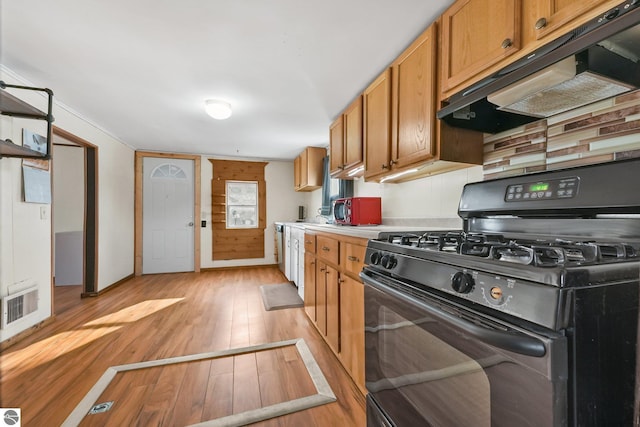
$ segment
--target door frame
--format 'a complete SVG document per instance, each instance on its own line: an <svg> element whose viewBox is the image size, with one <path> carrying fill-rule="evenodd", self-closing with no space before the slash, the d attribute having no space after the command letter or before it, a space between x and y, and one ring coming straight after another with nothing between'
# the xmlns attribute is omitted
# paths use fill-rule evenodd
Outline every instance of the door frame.
<svg viewBox="0 0 640 427"><path fill-rule="evenodd" d="M85 168L84 199L83 255L83 280L81 297L97 296L98 272L98 154L97 146L73 134L54 125L52 129L53 135L67 140L76 144L84 149ZM52 246L55 237L53 234L53 220L51 221L52 233ZM52 311L55 312L54 301L52 297ZM55 159L53 159L53 168L55 168ZM52 277L52 287L54 286Z"/></svg>
<svg viewBox="0 0 640 427"><path fill-rule="evenodd" d="M134 263L134 273L136 277L142 275L143 252L143 246L142 242L143 230L143 161L145 157L149 157L173 159L185 159L194 161L194 229L194 272L200 272L200 268L201 262L200 258L201 236L200 228L201 216L201 157L197 155L193 155L153 152L136 151L135 156L135 216Z"/></svg>

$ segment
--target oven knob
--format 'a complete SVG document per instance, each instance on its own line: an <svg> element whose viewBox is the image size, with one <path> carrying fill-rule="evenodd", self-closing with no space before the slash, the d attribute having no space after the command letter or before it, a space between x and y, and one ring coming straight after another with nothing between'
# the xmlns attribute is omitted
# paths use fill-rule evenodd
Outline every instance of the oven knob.
<svg viewBox="0 0 640 427"><path fill-rule="evenodd" d="M457 292L464 294L471 292L474 285L474 280L470 274L461 272L458 272L453 275L451 283L453 289Z"/></svg>
<svg viewBox="0 0 640 427"><path fill-rule="evenodd" d="M373 252L370 256L370 260L371 264L375 265L380 264L381 258L382 258L382 254L379 252Z"/></svg>
<svg viewBox="0 0 640 427"><path fill-rule="evenodd" d="M397 263L397 260L391 255L387 254L383 256L382 257L380 262L383 267L387 269L391 269L395 267Z"/></svg>

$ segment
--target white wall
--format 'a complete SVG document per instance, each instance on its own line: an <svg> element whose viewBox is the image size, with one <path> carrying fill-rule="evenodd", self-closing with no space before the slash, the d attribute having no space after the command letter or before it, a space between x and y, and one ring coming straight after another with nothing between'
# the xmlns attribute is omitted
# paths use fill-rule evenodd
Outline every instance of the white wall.
<svg viewBox="0 0 640 427"><path fill-rule="evenodd" d="M54 188L53 199L53 205L54 213L53 217L54 225L54 233L84 230L84 148L76 146L55 145L54 152L53 184Z"/></svg>
<svg viewBox="0 0 640 427"><path fill-rule="evenodd" d="M39 308L36 313L0 331L0 341L4 341L51 316L52 235L51 205L26 203L22 202L22 186L21 159L3 158L0 162L0 298L20 290L22 281L35 281L39 288ZM133 273L134 205L134 153L132 149L68 109L56 103L53 112L56 126L90 142L98 147L98 182L99 187L98 210L99 247L97 289L101 290ZM0 122L0 138L10 138L20 144L23 126L44 135L43 122L3 117ZM43 110L46 110L46 98L35 92L16 91L15 95ZM0 78L7 83L31 85L2 66L0 70ZM39 86L46 86L46 82L42 82Z"/></svg>
<svg viewBox="0 0 640 427"><path fill-rule="evenodd" d="M417 224L421 220L458 218L457 209L462 190L466 183L481 181L483 177L481 165L423 178L408 182L395 184L391 183L377 183L365 182L362 178L355 180L354 191L354 196L373 197L382 197L382 211L383 223L402 220ZM321 191L318 190L307 196L307 202L315 213L321 205Z"/></svg>
<svg viewBox="0 0 640 427"><path fill-rule="evenodd" d="M293 188L293 162L269 161L265 168L265 174L267 197L267 214L265 234L265 257L261 259L254 259L219 261L212 261L211 197L212 164L207 157L202 157L201 166L201 211L202 219L207 221L207 228L201 228L201 268L210 268L234 266L261 265L277 264L274 254L275 250L274 237L274 221L296 221L299 205L305 205L306 198L304 193L295 192ZM250 161L250 159L240 159L238 160Z"/></svg>

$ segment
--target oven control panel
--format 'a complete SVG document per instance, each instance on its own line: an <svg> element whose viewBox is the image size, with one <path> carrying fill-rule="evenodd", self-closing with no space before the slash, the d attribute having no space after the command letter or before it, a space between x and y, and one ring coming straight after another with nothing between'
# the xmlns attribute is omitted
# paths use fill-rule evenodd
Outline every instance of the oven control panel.
<svg viewBox="0 0 640 427"><path fill-rule="evenodd" d="M574 176L560 179L528 182L520 184L514 184L507 186L504 200L508 202L539 201L543 200L564 199L574 198L578 194L580 179Z"/></svg>

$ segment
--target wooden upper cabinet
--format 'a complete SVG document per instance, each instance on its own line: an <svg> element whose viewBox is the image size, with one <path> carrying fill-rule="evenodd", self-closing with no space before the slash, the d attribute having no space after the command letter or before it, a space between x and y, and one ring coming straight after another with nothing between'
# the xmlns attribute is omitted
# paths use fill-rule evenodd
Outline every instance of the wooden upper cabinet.
<svg viewBox="0 0 640 427"><path fill-rule="evenodd" d="M413 42L392 64L392 130L391 134L392 144L392 158L391 163L392 169L400 168L433 158L436 154L435 124L436 93L436 26L432 25Z"/></svg>
<svg viewBox="0 0 640 427"><path fill-rule="evenodd" d="M437 83L437 32L435 23L422 33L364 92L364 107L365 181L391 180L395 182L412 179L429 174L443 172L482 163L482 133L463 129L454 129L439 123L436 117ZM396 175L419 166L422 174Z"/></svg>
<svg viewBox="0 0 640 427"><path fill-rule="evenodd" d="M366 88L363 95L363 109L365 161L365 168L364 175L367 180L389 172L391 155L391 69L387 69Z"/></svg>
<svg viewBox="0 0 640 427"><path fill-rule="evenodd" d="M548 38L544 43L560 36L587 21L619 4L621 0L522 0L523 15L522 30L523 44L531 44L533 48L541 46L536 41Z"/></svg>
<svg viewBox="0 0 640 427"><path fill-rule="evenodd" d="M294 161L294 187L295 191L312 191L322 187L323 175L323 159L326 155L326 149L321 147L307 147Z"/></svg>
<svg viewBox="0 0 640 427"><path fill-rule="evenodd" d="M441 92L446 96L450 96L454 88L460 89L475 82L473 78L496 63L518 51L520 47L521 5L521 0L458 0L441 16L442 34L441 79Z"/></svg>
<svg viewBox="0 0 640 427"><path fill-rule="evenodd" d="M294 188L296 191L300 189L301 185L301 169L302 155L300 155L295 159L294 160Z"/></svg>
<svg viewBox="0 0 640 427"><path fill-rule="evenodd" d="M344 146L344 168L346 172L363 165L363 121L362 96L358 96L347 108L344 113L344 133L345 137Z"/></svg>
<svg viewBox="0 0 640 427"><path fill-rule="evenodd" d="M329 152L330 158L330 174L335 177L343 172L344 168L344 119L343 114L340 114L330 126L330 148Z"/></svg>
<svg viewBox="0 0 640 427"><path fill-rule="evenodd" d="M362 176L362 173L350 174L349 173L363 164L363 117L362 96L358 96L343 112L334 122L330 128L330 172L332 177L337 178L350 178L358 176Z"/></svg>

